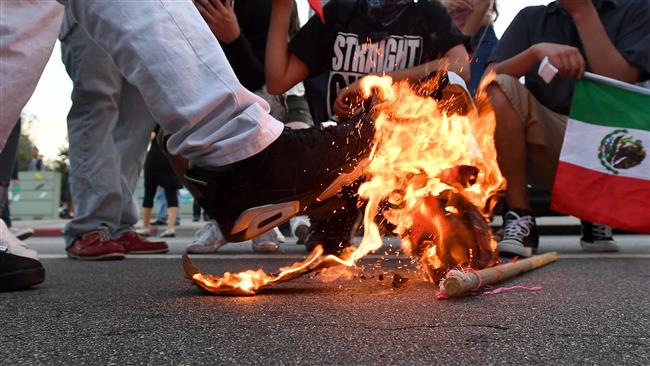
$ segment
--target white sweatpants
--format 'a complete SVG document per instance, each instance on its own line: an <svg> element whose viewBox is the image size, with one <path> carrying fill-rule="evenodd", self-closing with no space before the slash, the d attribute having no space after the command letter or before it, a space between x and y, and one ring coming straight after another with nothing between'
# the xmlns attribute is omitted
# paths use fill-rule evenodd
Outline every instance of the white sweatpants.
<svg viewBox="0 0 650 366"><path fill-rule="evenodd" d="M93 40L111 56L123 76L140 91L153 116L171 136L168 143L170 153L184 156L198 166L221 166L247 158L263 150L281 134L284 125L268 114L269 108L266 102L241 86L217 41L190 0L163 1L159 0L121 1L91 0L59 0L70 7L72 14ZM53 47L61 20L62 6L51 0L1 0L0 5L0 150L4 145L7 137L21 110L33 92Z"/></svg>

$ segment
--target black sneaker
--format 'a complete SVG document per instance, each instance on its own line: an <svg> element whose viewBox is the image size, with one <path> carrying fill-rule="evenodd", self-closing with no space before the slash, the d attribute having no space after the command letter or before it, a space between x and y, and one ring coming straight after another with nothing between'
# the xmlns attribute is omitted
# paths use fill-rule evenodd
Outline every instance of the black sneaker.
<svg viewBox="0 0 650 366"><path fill-rule="evenodd" d="M323 248L325 254L332 254L336 255L341 253L343 249L352 245L354 237L362 221L362 213L360 209L355 206L347 206L328 216L324 216L317 219L312 217L312 224L305 240L306 251L311 252L319 243Z"/></svg>
<svg viewBox="0 0 650 366"><path fill-rule="evenodd" d="M0 246L0 291L11 291L25 289L38 284L44 281L45 271L41 263L34 259L9 253L7 246Z"/></svg>
<svg viewBox="0 0 650 366"><path fill-rule="evenodd" d="M497 247L500 255L510 256L515 255L525 257L529 257L536 252L539 244L539 239L535 219L530 213L525 213L520 210L510 210L504 215L503 236L499 242Z"/></svg>
<svg viewBox="0 0 650 366"><path fill-rule="evenodd" d="M581 219L582 236L580 242L582 249L589 252L615 252L619 251L619 248L614 241L611 227L605 225L601 225L582 220Z"/></svg>
<svg viewBox="0 0 650 366"><path fill-rule="evenodd" d="M314 128L293 130L285 129L281 136L263 151L250 158L227 166L212 168L191 168L185 174L187 186L202 207L218 222L222 232L228 241L238 242L253 238L285 222L298 213L308 211L339 192L341 188L354 182L365 170L374 135L374 124L370 113L363 113L355 118L333 127L324 129Z"/></svg>

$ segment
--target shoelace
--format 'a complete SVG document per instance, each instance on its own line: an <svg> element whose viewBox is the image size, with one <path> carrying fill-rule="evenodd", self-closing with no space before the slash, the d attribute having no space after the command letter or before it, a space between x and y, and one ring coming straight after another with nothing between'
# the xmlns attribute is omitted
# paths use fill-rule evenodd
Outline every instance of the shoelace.
<svg viewBox="0 0 650 366"><path fill-rule="evenodd" d="M507 214L509 217L507 221L505 226L503 239L511 239L515 240L520 241L530 233L530 229L534 223L532 216L525 216L521 217L511 212Z"/></svg>
<svg viewBox="0 0 650 366"><path fill-rule="evenodd" d="M591 230L594 238L598 239L611 238L613 234L612 229L611 227L605 225L593 224L592 225Z"/></svg>

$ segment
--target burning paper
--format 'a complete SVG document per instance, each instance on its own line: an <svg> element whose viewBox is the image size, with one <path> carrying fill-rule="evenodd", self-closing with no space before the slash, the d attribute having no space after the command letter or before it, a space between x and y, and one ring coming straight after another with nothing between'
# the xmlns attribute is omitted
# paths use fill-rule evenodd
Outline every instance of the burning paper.
<svg viewBox="0 0 650 366"><path fill-rule="evenodd" d="M259 269L220 276L200 274L185 257L184 262L187 275L202 289L216 294L252 295L264 287L286 281L333 266L354 266L359 259L382 247L382 240L376 220L379 214L392 231L402 239L402 247L408 254L419 258L426 280L435 283L453 268L484 268L497 263L496 244L492 238L487 219L491 213L495 202L494 197L505 187L505 181L498 168L493 138L495 123L494 113L483 96L479 96L479 109L467 105L466 99L458 98L446 89L441 103L430 97L437 85L436 79L415 86L405 82L395 82L389 77L368 76L363 79L361 85L366 97L376 94L379 100L373 107L373 115L377 116L375 122L375 138L365 181L359 188L359 196L367 202L363 223L364 229L363 238L358 248L351 247L340 257L322 255L322 248L318 247L303 261L281 269L277 274L268 274ZM459 99L464 108L453 105Z"/></svg>

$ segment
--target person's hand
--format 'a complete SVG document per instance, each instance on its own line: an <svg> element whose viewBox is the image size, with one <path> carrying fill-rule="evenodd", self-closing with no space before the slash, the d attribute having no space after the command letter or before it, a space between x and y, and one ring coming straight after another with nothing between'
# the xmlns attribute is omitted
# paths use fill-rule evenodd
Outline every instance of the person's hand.
<svg viewBox="0 0 650 366"><path fill-rule="evenodd" d="M194 0L195 5L211 30L218 40L226 44L231 43L237 39L240 35L240 28L233 7L233 0L225 0L224 4L221 0Z"/></svg>
<svg viewBox="0 0 650 366"><path fill-rule="evenodd" d="M548 57L550 63L558 68L559 75L581 79L584 74L586 66L584 57L582 55L576 47L551 43L540 43L532 46L533 51L537 58L540 62L544 57Z"/></svg>
<svg viewBox="0 0 650 366"><path fill-rule="evenodd" d="M592 0L560 0L561 5L574 19L582 15L587 14L591 12L597 12Z"/></svg>
<svg viewBox="0 0 650 366"><path fill-rule="evenodd" d="M363 98L359 80L357 80L341 91L338 95L335 102L333 109L336 115L343 118L347 118L351 117L356 109L362 104Z"/></svg>
<svg viewBox="0 0 650 366"><path fill-rule="evenodd" d="M471 10L474 8L473 7L472 3L468 0L441 0L442 3L450 12L454 11Z"/></svg>

